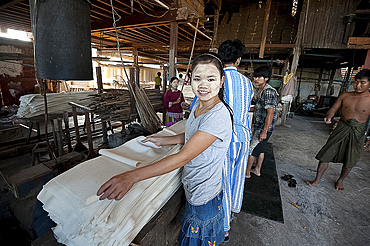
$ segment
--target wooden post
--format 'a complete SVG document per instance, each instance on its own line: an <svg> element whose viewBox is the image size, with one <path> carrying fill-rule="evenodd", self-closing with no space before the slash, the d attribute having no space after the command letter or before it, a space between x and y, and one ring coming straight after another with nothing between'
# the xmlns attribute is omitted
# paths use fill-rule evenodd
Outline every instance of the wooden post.
<svg viewBox="0 0 370 246"><path fill-rule="evenodd" d="M365 60L364 67L366 69L370 69L370 48L367 52L367 55Z"/></svg>
<svg viewBox="0 0 370 246"><path fill-rule="evenodd" d="M326 96L330 96L332 95L331 90L332 85L333 85L335 73L336 73L336 69L335 68L331 70L331 72L328 85L326 93Z"/></svg>
<svg viewBox="0 0 370 246"><path fill-rule="evenodd" d="M36 122L37 135L38 141L39 142L41 142L41 135L40 124L37 120ZM47 135L46 133L45 135Z"/></svg>
<svg viewBox="0 0 370 246"><path fill-rule="evenodd" d="M265 47L267 35L268 25L269 18L271 6L271 0L267 0L265 11L265 16L264 21L262 34L260 47L259 58L263 58L264 54Z"/></svg>
<svg viewBox="0 0 370 246"><path fill-rule="evenodd" d="M291 69L291 73L295 73L293 74L296 75L297 68L298 66L299 58L304 49L305 28L306 26L308 13L309 11L309 0L304 0L299 20L298 29L296 37L296 42L295 47L293 50L293 59ZM301 71L300 76L298 82L298 88L297 95L295 99L296 104L300 99L301 82L302 72L302 64L301 65ZM303 63L303 57L302 59L302 63Z"/></svg>
<svg viewBox="0 0 370 246"><path fill-rule="evenodd" d="M78 152L82 152L86 150L86 147L82 144L79 132L79 129L77 115L77 111L75 106L72 106L72 111L74 123L74 126L76 138L76 144L73 149L73 150Z"/></svg>
<svg viewBox="0 0 370 246"><path fill-rule="evenodd" d="M325 68L320 68L320 70L317 82L315 82L315 89L314 87L315 95L318 96L319 94L320 89L321 85L321 82L324 69Z"/></svg>
<svg viewBox="0 0 370 246"><path fill-rule="evenodd" d="M103 91L103 85L102 80L101 67L96 67L97 84L98 88L98 92L100 95Z"/></svg>
<svg viewBox="0 0 370 246"><path fill-rule="evenodd" d="M164 68L163 73L163 81L162 79L163 85L163 91L162 100L164 100L164 95L166 91L167 87L167 72L166 68ZM163 119L163 124L165 124L166 114L166 110L167 109L163 108L163 114L162 121ZM164 103L164 101L162 101L162 106Z"/></svg>
<svg viewBox="0 0 370 246"><path fill-rule="evenodd" d="M56 147L57 149L58 147L58 140L55 126L54 119L51 119L50 121L52 128L53 140Z"/></svg>
<svg viewBox="0 0 370 246"><path fill-rule="evenodd" d="M129 83L130 83L132 88L133 88L133 90L130 94L130 101L131 111L131 115L135 114L136 112L135 107L136 105L135 100L133 94L135 90L135 70L132 66L131 68L130 66L129 71L130 78Z"/></svg>
<svg viewBox="0 0 370 246"><path fill-rule="evenodd" d="M218 31L219 15L220 10L219 8L215 8L214 13L214 18L213 37L212 48L217 48L215 47L217 38Z"/></svg>
<svg viewBox="0 0 370 246"><path fill-rule="evenodd" d="M138 62L138 52L136 47L134 47L133 52L134 58L134 62L135 72L136 70L135 75L135 83L138 87L139 89L140 85L140 81L139 83L140 75L140 70Z"/></svg>
<svg viewBox="0 0 370 246"><path fill-rule="evenodd" d="M342 93L346 92L347 89L349 84L349 78L352 71L352 63L348 63L351 65L348 68L346 75L345 81L343 85L342 84L341 92L340 90L339 95L344 94Z"/></svg>
<svg viewBox="0 0 370 246"><path fill-rule="evenodd" d="M95 152L94 151L93 147L92 134L90 121L90 117L89 112L85 112L85 118L87 134L87 139L89 152L88 153L87 159L89 159L93 158L97 156Z"/></svg>
<svg viewBox="0 0 370 246"><path fill-rule="evenodd" d="M57 129L56 133L57 137L57 141L58 145L57 143L58 156L62 156L63 154L63 149L62 132L62 119L58 117L56 120L57 120Z"/></svg>
<svg viewBox="0 0 370 246"><path fill-rule="evenodd" d="M27 137L26 144L29 144L33 128L33 121L30 121L30 124L28 133Z"/></svg>
<svg viewBox="0 0 370 246"><path fill-rule="evenodd" d="M107 121L103 120L102 121L102 127L103 139L103 143L101 144L106 144L108 143L108 139L107 126Z"/></svg>
<svg viewBox="0 0 370 246"><path fill-rule="evenodd" d="M135 78L136 80L136 84L137 88L140 88L140 69L138 65L136 68L136 74Z"/></svg>
<svg viewBox="0 0 370 246"><path fill-rule="evenodd" d="M172 21L170 24L170 41L169 60L169 76L170 78L176 76L176 64L177 56L178 36L178 24L176 21Z"/></svg>
<svg viewBox="0 0 370 246"><path fill-rule="evenodd" d="M66 111L63 112L63 117L65 128L65 130L66 134L65 134L68 147L68 152L72 152L72 148L70 135L69 122L68 112Z"/></svg>
<svg viewBox="0 0 370 246"><path fill-rule="evenodd" d="M79 134L79 130L78 123L77 114L76 107L72 107L72 111L74 123L74 126L76 138L77 143L81 143L80 135Z"/></svg>
<svg viewBox="0 0 370 246"><path fill-rule="evenodd" d="M164 95L167 90L167 72L168 74L167 68L164 68L163 73L162 85L163 85L162 91L163 95Z"/></svg>

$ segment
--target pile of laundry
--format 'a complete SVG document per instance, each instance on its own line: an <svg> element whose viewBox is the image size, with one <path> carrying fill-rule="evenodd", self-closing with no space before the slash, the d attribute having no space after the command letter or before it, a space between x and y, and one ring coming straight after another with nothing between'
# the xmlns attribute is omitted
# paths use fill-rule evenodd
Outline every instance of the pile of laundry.
<svg viewBox="0 0 370 246"><path fill-rule="evenodd" d="M183 145L177 145L157 147L152 143L141 143L144 137L140 136L114 149L99 150L101 156L84 162L65 172L48 182L39 193L37 198L43 203L43 208L57 225L53 230L57 241L66 245L129 245L144 226L168 201L181 185L181 168L166 174L136 183L121 201L111 200L100 200L96 193L100 186L113 176L140 166L155 162L169 155L177 153ZM185 132L185 120L184 120L155 134L159 136L170 136Z"/></svg>

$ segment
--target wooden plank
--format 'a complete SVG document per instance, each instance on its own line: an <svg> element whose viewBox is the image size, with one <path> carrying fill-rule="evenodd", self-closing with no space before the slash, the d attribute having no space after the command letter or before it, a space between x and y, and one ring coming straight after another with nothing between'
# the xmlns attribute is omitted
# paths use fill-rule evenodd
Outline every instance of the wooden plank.
<svg viewBox="0 0 370 246"><path fill-rule="evenodd" d="M346 47L344 48L353 49L364 49L368 50L370 49L370 45L366 45L359 44L355 45L349 45Z"/></svg>
<svg viewBox="0 0 370 246"><path fill-rule="evenodd" d="M181 209L185 203L184 189L180 187L162 209L146 224L132 242L141 246L160 245L174 245L176 241L178 235L181 228Z"/></svg>
<svg viewBox="0 0 370 246"><path fill-rule="evenodd" d="M349 37L348 44L352 45L353 44L361 44L370 45L370 37Z"/></svg>
<svg viewBox="0 0 370 246"><path fill-rule="evenodd" d="M259 58L263 58L264 54L265 47L266 43L267 32L268 28L269 17L271 8L271 0L267 0L265 12L265 16L263 26L262 36L261 41L260 47Z"/></svg>

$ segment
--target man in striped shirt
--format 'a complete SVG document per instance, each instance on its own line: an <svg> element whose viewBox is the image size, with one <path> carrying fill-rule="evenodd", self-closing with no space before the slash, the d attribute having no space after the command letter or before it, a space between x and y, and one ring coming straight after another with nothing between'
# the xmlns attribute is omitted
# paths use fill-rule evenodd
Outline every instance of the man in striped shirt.
<svg viewBox="0 0 370 246"><path fill-rule="evenodd" d="M231 212L240 213L243 198L245 175L247 165L249 145L251 134L248 112L249 111L254 92L252 83L248 78L237 71L237 68L241 61L245 48L241 41L236 39L232 41L228 40L219 45L218 54L225 65L224 72L225 79L224 84L224 100L229 105L233 112L233 134L228 153L228 161L224 167L224 201L225 221L224 225L225 235L225 241L228 241L230 225Z"/></svg>

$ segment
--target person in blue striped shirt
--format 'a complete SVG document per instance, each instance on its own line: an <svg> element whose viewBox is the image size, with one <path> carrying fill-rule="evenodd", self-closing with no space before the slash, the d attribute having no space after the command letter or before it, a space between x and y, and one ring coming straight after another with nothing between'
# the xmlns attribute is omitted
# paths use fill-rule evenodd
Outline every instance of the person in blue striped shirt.
<svg viewBox="0 0 370 246"><path fill-rule="evenodd" d="M231 212L240 213L243 198L245 175L247 164L250 139L251 139L251 131L248 114L253 96L254 91L252 83L248 78L237 71L239 65L243 54L244 54L245 48L241 41L237 40L228 40L221 43L218 50L218 54L225 65L224 72L225 79L224 84L224 100L229 105L233 112L233 134L228 153L228 160L224 166L224 178L223 182L224 194L224 202L225 220L224 220L225 242L229 239Z"/></svg>

